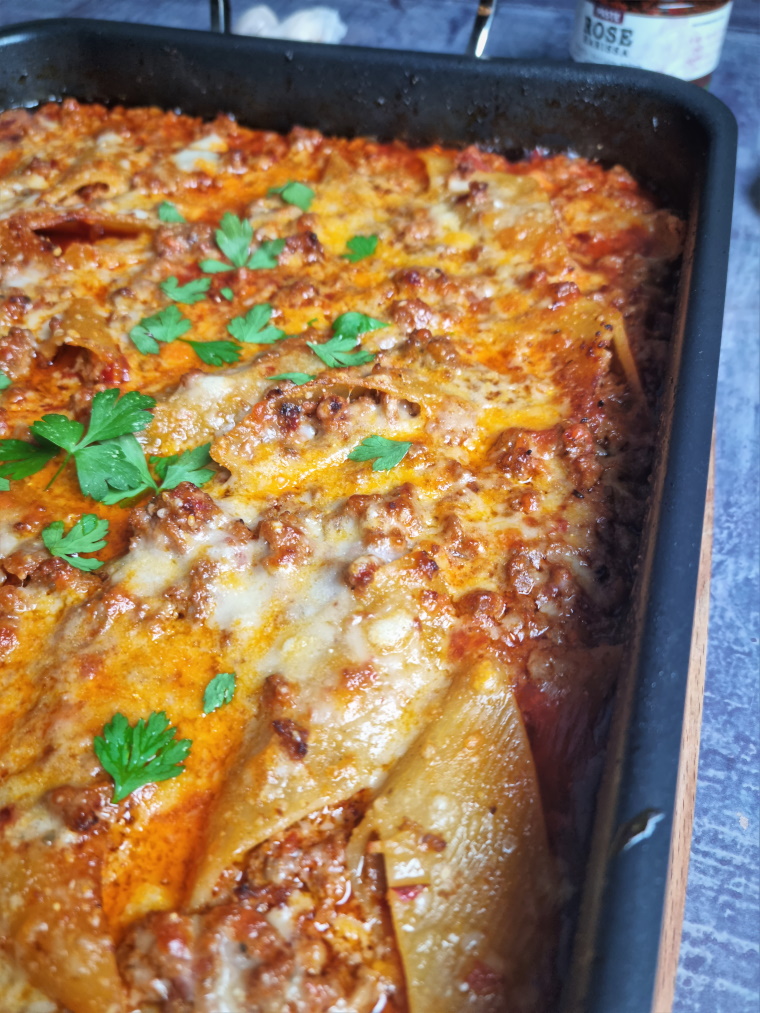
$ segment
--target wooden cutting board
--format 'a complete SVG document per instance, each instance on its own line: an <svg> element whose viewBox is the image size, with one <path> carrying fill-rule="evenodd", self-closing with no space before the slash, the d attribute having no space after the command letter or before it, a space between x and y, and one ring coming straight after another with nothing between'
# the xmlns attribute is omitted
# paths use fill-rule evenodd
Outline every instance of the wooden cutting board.
<svg viewBox="0 0 760 1013"><path fill-rule="evenodd" d="M698 575L697 593L686 694L684 723L682 736L664 915L652 1013L672 1013L684 915L695 801L707 653L711 565L714 511L714 476L715 434L713 430L713 434Z"/></svg>

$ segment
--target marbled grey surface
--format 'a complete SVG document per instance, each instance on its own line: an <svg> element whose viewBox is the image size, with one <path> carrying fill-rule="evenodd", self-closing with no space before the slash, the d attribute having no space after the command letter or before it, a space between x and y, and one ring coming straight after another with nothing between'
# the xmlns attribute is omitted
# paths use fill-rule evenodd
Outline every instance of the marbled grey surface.
<svg viewBox="0 0 760 1013"><path fill-rule="evenodd" d="M760 0L736 0L723 58L711 88L738 116L740 143L727 301L717 399L716 515L707 678L695 821L681 958L673 1013L758 1013L760 1006L760 853L758 787L760 588ZM463 51L468 37L476 0L320 0L339 10L348 27L345 43L438 51ZM203 29L209 24L205 0L0 0L0 25L41 17L85 16ZM575 0L502 0L489 40L489 55L566 58ZM310 4L313 0L269 0L281 17ZM233 0L234 16L252 4L247 0Z"/></svg>
<svg viewBox="0 0 760 1013"><path fill-rule="evenodd" d="M712 91L730 107L738 119L740 137L728 285L717 399L716 514L707 672L695 822L676 1004L676 1013L756 1013L760 1008L760 961L758 954L760 911L758 824L758 702L760 580L757 575L760 553L760 71L760 23L755 32L730 31L724 58L714 79Z"/></svg>

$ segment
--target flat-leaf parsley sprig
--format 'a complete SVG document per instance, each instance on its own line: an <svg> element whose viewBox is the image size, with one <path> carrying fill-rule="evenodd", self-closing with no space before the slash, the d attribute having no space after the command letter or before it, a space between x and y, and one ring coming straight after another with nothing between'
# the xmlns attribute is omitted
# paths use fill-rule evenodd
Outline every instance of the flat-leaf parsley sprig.
<svg viewBox="0 0 760 1013"><path fill-rule="evenodd" d="M200 269L206 273L222 273L245 267L252 269L275 268L278 264L278 258L285 246L285 239L263 241L252 253L250 249L253 239L253 230L249 222L227 211L221 219L220 225L215 234L217 245L222 253L228 258L228 263L215 259L206 259L200 262Z"/></svg>
<svg viewBox="0 0 760 1013"><path fill-rule="evenodd" d="M70 459L74 458L80 487L83 493L99 500L106 492L106 478L120 482L129 480L130 468L125 466L116 449L107 442L124 435L144 430L152 419L150 411L156 403L152 397L133 391L123 394L117 387L97 392L93 399L87 431L82 423L59 414L46 415L29 427L30 432L45 447L51 445L66 451L66 456L46 488L51 486ZM47 461L37 445L29 444L27 462L28 468L35 457L40 470ZM10 449L19 465L18 448L14 446ZM0 458L3 452L2 443L7 441L0 441ZM35 473L27 469L27 474Z"/></svg>
<svg viewBox="0 0 760 1013"><path fill-rule="evenodd" d="M347 240L346 247L349 252L342 254L341 257L353 263L360 261L371 256L375 253L378 242L378 235L357 235Z"/></svg>
<svg viewBox="0 0 760 1013"><path fill-rule="evenodd" d="M52 522L41 531L42 542L51 554L64 560L73 566L84 571L92 571L101 567L104 562L95 558L81 558L81 553L96 552L105 547L110 523L105 519L100 519L96 515L88 513L81 516L66 534L63 520Z"/></svg>
<svg viewBox="0 0 760 1013"><path fill-rule="evenodd" d="M179 341L191 347L201 360L208 365L217 366L236 363L241 355L239 347L232 342L225 340L203 342L183 337L191 328L191 321L183 315L176 305L171 304L163 310L152 316L142 319L129 333L130 338L142 354L157 354L160 350L159 342L168 343ZM208 281L208 279L199 279L199 281Z"/></svg>
<svg viewBox="0 0 760 1013"><path fill-rule="evenodd" d="M138 788L148 784L164 781L181 775L184 770L184 762L190 752L192 741L175 739L176 728L170 725L165 712L152 712L147 720L140 718L133 727L124 715L117 712L104 727L102 736L96 736L93 743L95 752L102 766L114 781L113 803L122 801Z"/></svg>
<svg viewBox="0 0 760 1013"><path fill-rule="evenodd" d="M366 461L373 460L372 471L390 470L397 466L406 455L412 446L412 442L391 440L376 434L367 437L349 453L348 459L355 461Z"/></svg>
<svg viewBox="0 0 760 1013"><path fill-rule="evenodd" d="M59 448L51 445L42 445L21 440L8 439L0 441L0 487L0 491L7 491L10 487L9 480L19 480L30 476L40 471L53 458L59 453Z"/></svg>
<svg viewBox="0 0 760 1013"><path fill-rule="evenodd" d="M158 354L160 347L159 343L170 343L176 340L186 333L192 326L191 321L185 317L176 305L171 304L157 313L142 319L129 331L129 337L142 354Z"/></svg>
<svg viewBox="0 0 760 1013"><path fill-rule="evenodd" d="M182 482L186 481L200 487L210 480L216 472L207 466L212 463L209 452L210 443L167 457L150 456L147 460L141 446L134 436L124 436L117 441L124 458L133 466L136 477L135 481L129 486L109 492L101 500L107 505L113 505L124 500L132 499L146 492L156 494L173 489Z"/></svg>
<svg viewBox="0 0 760 1013"><path fill-rule="evenodd" d="M332 325L333 337L324 343L306 342L315 354L330 368L335 368L360 365L370 362L375 358L375 354L365 350L351 351L358 343L362 334L387 327L389 325L360 312L347 312L336 318Z"/></svg>
<svg viewBox="0 0 760 1013"><path fill-rule="evenodd" d="M284 202L295 206L304 212L308 211L315 195L314 191L305 184L295 181L290 181L279 187L273 187L268 190L269 195L280 196Z"/></svg>
<svg viewBox="0 0 760 1013"><path fill-rule="evenodd" d="M234 342L223 340L204 342L181 338L180 341L190 346L205 364L217 367L227 364L233 364L239 361L241 354L239 346Z"/></svg>
<svg viewBox="0 0 760 1013"><path fill-rule="evenodd" d="M249 311L243 316L232 318L227 325L227 329L231 336L238 341L245 343L271 344L286 336L284 331L269 324L273 308L267 303L261 303L251 307Z"/></svg>
<svg viewBox="0 0 760 1013"><path fill-rule="evenodd" d="M198 278L190 281L181 286L176 276L170 276L158 285L165 294L176 303L193 305L204 300L211 284L211 278Z"/></svg>
<svg viewBox="0 0 760 1013"><path fill-rule="evenodd" d="M176 207L175 205L168 201L163 201L158 207L158 216L160 221L167 223L185 223L186 220Z"/></svg>
<svg viewBox="0 0 760 1013"><path fill-rule="evenodd" d="M207 715L214 712L224 705L230 703L234 697L236 686L236 674L227 672L218 674L211 679L204 690L203 699L203 712Z"/></svg>
<svg viewBox="0 0 760 1013"><path fill-rule="evenodd" d="M61 415L47 415L29 427L38 442L15 440L0 440L0 488L8 488L8 479L23 479L38 472L63 449L67 451L66 457L47 486L51 486L69 459L73 457L81 490L84 495L110 505L149 492L156 494L174 488L185 480L201 487L213 476L208 443L168 457L151 456L147 461L141 446L133 434L146 428L152 418L149 409L155 406L155 399L134 391L121 395L118 387L99 392L94 396L87 432L81 423Z"/></svg>
<svg viewBox="0 0 760 1013"><path fill-rule="evenodd" d="M316 378L315 374L308 374L300 372L286 372L279 374L273 375L267 378L270 381L287 380L299 386L314 380Z"/></svg>

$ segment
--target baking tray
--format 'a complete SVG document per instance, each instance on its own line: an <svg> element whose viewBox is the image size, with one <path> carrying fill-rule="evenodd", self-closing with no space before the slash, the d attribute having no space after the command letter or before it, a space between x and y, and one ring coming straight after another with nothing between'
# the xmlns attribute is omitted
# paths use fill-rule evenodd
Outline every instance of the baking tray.
<svg viewBox="0 0 760 1013"><path fill-rule="evenodd" d="M729 244L736 144L735 119L719 101L694 86L652 73L613 67L498 60L476 62L467 57L301 44L107 22L63 19L20 24L0 32L0 109L70 96L86 101L158 105L205 117L228 111L248 126L284 131L298 124L341 136L370 135L417 144L483 145L509 155L540 147L623 164L688 220L686 250L680 278L671 357L663 395L651 504L632 610L630 666L619 687L573 959L563 1008L591 1013L644 1013L652 1008L668 867L705 498ZM638 833L640 842L624 850L621 845Z"/></svg>

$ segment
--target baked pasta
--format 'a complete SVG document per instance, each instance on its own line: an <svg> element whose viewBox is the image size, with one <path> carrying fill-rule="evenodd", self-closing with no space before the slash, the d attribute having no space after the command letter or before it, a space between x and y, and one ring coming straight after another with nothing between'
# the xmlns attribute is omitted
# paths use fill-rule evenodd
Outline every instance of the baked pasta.
<svg viewBox="0 0 760 1013"><path fill-rule="evenodd" d="M669 335L670 281L681 247L681 225L621 168L537 152L514 165L497 154L328 138L305 128L281 135L161 111L87 106L69 101L0 115L0 504L2 690L0 700L0 1007L4 1013L284 1013L545 1012L556 994L557 935L583 859L588 809L602 751L604 719L623 650L623 625L645 507L657 385Z"/></svg>

